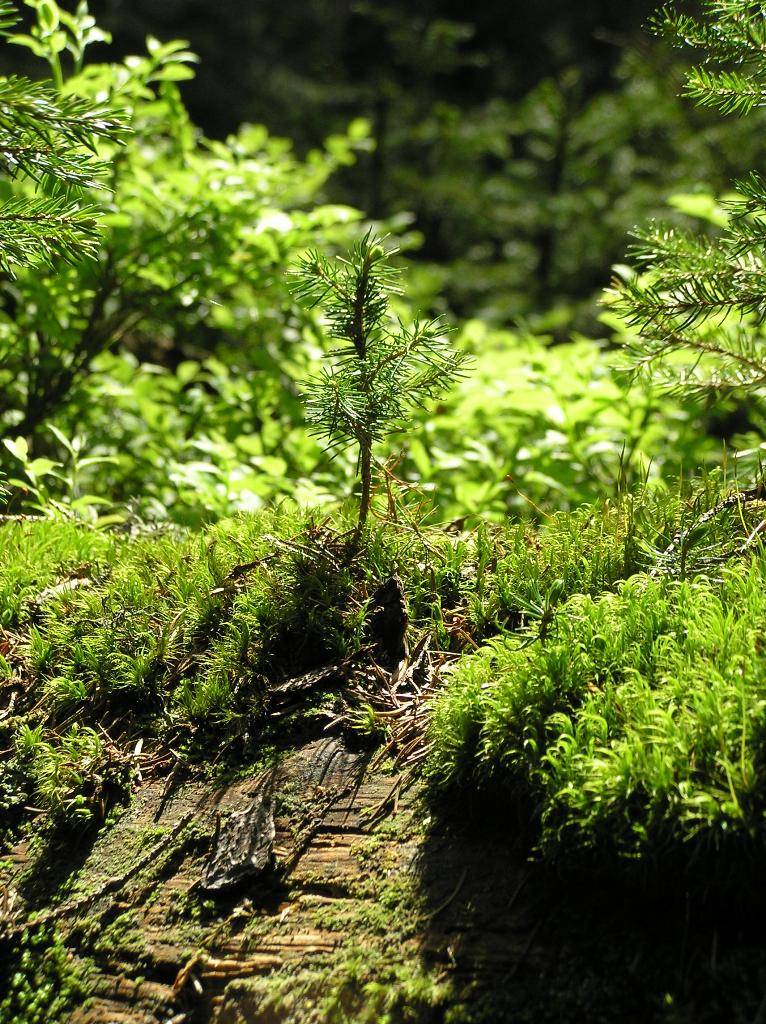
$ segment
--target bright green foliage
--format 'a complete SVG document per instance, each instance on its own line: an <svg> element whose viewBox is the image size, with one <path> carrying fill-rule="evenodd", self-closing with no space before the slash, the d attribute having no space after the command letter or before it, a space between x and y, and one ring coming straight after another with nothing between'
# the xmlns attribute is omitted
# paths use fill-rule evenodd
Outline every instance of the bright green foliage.
<svg viewBox="0 0 766 1024"><path fill-rule="evenodd" d="M763 847L764 805L762 751L766 701L766 671L761 638L766 618L765 562L760 555L748 563L723 567L718 578L675 579L637 575L617 585L616 593L599 593L598 586L559 587L560 604L541 608L525 643L507 633L458 663L436 705L430 736L433 748L429 771L440 784L461 784L510 795L524 811L540 853L568 868L597 865L616 871L622 858L637 859L639 871L670 871L693 863L708 883L746 884L738 870ZM737 517L710 529L724 533L733 529Z"/></svg>
<svg viewBox="0 0 766 1024"><path fill-rule="evenodd" d="M82 201L82 189L101 185L107 167L94 157L98 141L119 142L124 136L124 128L108 106L70 94L64 95L24 78L13 76L0 79L0 167L9 178L29 181L33 188L20 195L6 196L0 211L0 264L7 272L13 267L53 263L57 258L72 262L96 252L98 238L97 209ZM0 2L0 35L8 36L16 21L15 4L9 0ZM48 31L55 35L59 29L56 5L45 0L36 4L39 17L48 24Z"/></svg>
<svg viewBox="0 0 766 1024"><path fill-rule="evenodd" d="M434 579L418 581L413 569L420 547L404 529L372 534L366 566L343 565L343 540L309 525L305 517L285 511L225 521L201 538L147 535L110 542L102 533L54 520L7 525L0 567L8 584L0 608L5 623L26 633L25 656L42 681L54 715L76 709L101 721L120 711L124 701L140 697L143 714L149 718L178 702L178 715L213 726L259 711L271 678L344 655L360 646L364 594L373 581L400 569L412 575L412 612L415 617L439 615L441 590L447 602L456 600L460 566L471 558L471 547L436 538L430 548ZM227 577L235 565L252 564L241 590ZM82 586L51 588L48 580L72 577L74 565ZM34 565L45 558L46 573L33 590ZM36 604L34 594L44 591Z"/></svg>
<svg viewBox="0 0 766 1024"><path fill-rule="evenodd" d="M26 5L35 11L37 21L31 26L29 34L17 33L9 36L9 41L31 51L34 55L47 61L55 87L60 91L64 84L64 70L61 56L68 54L75 72L82 71L86 47L94 43L112 43L111 34L100 29L97 25L94 17L89 13L87 0L79 0L74 13L63 9L53 0L25 0Z"/></svg>
<svg viewBox="0 0 766 1024"><path fill-rule="evenodd" d="M28 131L45 106L82 115L66 152L46 140L7 188L11 211L49 199L47 180L58 173L78 211L84 189L105 228L94 261L20 268L0 285L0 447L18 507L45 515L0 524L0 682L13 696L0 723L0 804L6 841L23 829L34 806L55 824L94 824L129 791L136 742L169 744L181 758L256 757L308 716L346 711L339 694L315 694L287 716L272 715L276 686L288 677L366 652L365 613L378 584L397 572L407 593L412 636L431 635L434 648L453 655L434 706L430 769L434 785L508 794L525 811L538 852L561 865L710 865L722 851L732 872L762 847L766 608L757 500L699 526L699 511L721 496L717 480L698 485L693 500L667 492L660 480L717 458L704 414L611 372L607 345L577 337L552 345L564 318L551 314L548 335L500 331L471 320L450 345L441 319L412 322L387 251L370 230L343 260L321 254L345 250L356 210L324 204L326 179L367 142L361 122L302 159L260 127L248 126L224 142L205 139L189 120L177 85L191 76L195 58L182 41L147 40L147 53L110 66L87 63L88 45L105 39L82 3L72 15L49 0L33 0L38 24L14 41L48 62L55 89L33 86ZM702 240L673 228L651 228L642 238L646 275L621 287L618 306L640 330L638 362L664 365L682 391L760 389L766 379L759 326L764 318L766 183L752 177L729 212L701 193L673 196L675 213L706 219L722 234ZM524 254L503 241L539 165L557 168L553 220L525 220L542 293L578 267L579 251L561 252L552 226L600 215L615 183L597 180L607 163L616 178L631 160L632 116L643 110L641 125L662 125L640 80L625 110L580 100L576 78L542 86L521 112L495 109L457 134L466 164L492 152L517 175L504 194L496 178L477 204L500 238L496 267ZM706 104L743 111L760 103L761 35L756 4L708 3L700 25L666 11L664 24L723 58L751 55L733 76L705 69L692 75L690 91ZM403 450L384 465L389 516L369 526L374 460L386 442ZM360 510L335 509L323 520L300 506L338 500L356 466L362 481ZM133 135L125 147L115 124L88 121L102 97L123 113ZM440 307L433 274L412 269L413 291ZM430 528L419 486L451 529ZM354 709L371 736L382 728L373 708ZM146 525L158 518L201 527L196 534ZM498 317L496 281L487 280L487 320ZM520 511L545 525L489 524ZM477 371L446 394L470 354ZM486 268L488 256L467 251L460 267ZM292 292L284 270L306 251ZM448 174L433 192L436 204L456 186ZM207 526L230 510L268 507ZM519 281L529 281L533 261L520 259ZM517 161L508 137L530 146ZM731 558L745 538L750 562ZM105 169L111 190L95 192Z"/></svg>
<svg viewBox="0 0 766 1024"><path fill-rule="evenodd" d="M533 623L572 592L602 589L643 563L639 538L667 540L676 527L674 513L646 503L637 513L629 503L603 510L603 516L562 517L538 539L520 527L487 529L463 536L412 528L407 521L379 525L367 532L363 552L353 548L348 520L337 518L334 529L287 509L224 521L199 536L149 532L117 536L53 518L9 523L0 527L0 621L11 640L0 669L11 686L21 676L35 680L2 728L5 745L16 752L0 770L0 792L9 828L22 817L24 805L45 806L59 820L101 815L124 791L129 753L137 737L173 736L174 749L206 757L210 742L253 743L267 730L270 693L274 682L360 651L365 642L364 617L370 594L395 571L404 582L413 631L430 630L439 648L459 650L467 641Z"/></svg>
<svg viewBox="0 0 766 1024"><path fill-rule="evenodd" d="M352 452L326 452L306 429L304 405L291 381L320 373L325 355L307 332L307 344L293 345L278 356L288 384L265 353L261 371L250 366L260 353L245 349L226 353L226 362L217 357L184 360L175 371L139 363L131 353L105 353L93 363L94 373L82 384L76 403L56 417L65 436L47 462L15 445L7 461L9 477L24 485L35 504L58 498L85 514L100 494L111 502L100 514L124 514L125 503L148 519L168 519L191 525L288 497L306 506L332 505L345 492L355 468ZM414 411L409 429L391 435L391 448L404 454L395 474L422 488L441 520L462 517L501 519L510 512L525 518L577 506L641 481L720 462L721 446L707 435L705 417L639 382L632 386L612 372L613 354L602 344L581 338L562 345L549 345L549 339L490 329L475 320L462 326L454 344L472 355L471 371L430 408ZM265 411L255 421L254 409Z"/></svg>
<svg viewBox="0 0 766 1024"><path fill-rule="evenodd" d="M10 475L7 482L12 487L19 488L25 494L27 507L44 514L65 508L69 515L89 514L95 525L101 528L123 520L124 516L115 513L95 516L96 506L108 504L107 499L82 492L81 485L83 476L119 461L115 455L83 455L81 438L77 435L71 440L53 424L48 424L49 430L64 452L65 463L41 455L35 458L25 437L3 438L3 444L14 460L13 468L15 475Z"/></svg>
<svg viewBox="0 0 766 1024"><path fill-rule="evenodd" d="M318 326L289 294L284 269L304 250L343 251L356 211L323 203L329 177L368 144L361 121L302 159L259 127L247 126L224 143L206 140L188 119L176 84L193 73L194 57L183 42L161 43L150 37L146 54L115 65L89 64L90 44L100 41L99 31L82 5L74 15L60 10L55 31L39 20L34 36L17 38L63 77L63 96L110 97L134 131L126 146L100 141L97 160L108 163L111 192L91 193L105 227L99 259L51 272L21 272L0 290L0 466L16 488L10 512L59 502L101 524L125 513L195 525L287 495L306 505L328 504L347 491L354 464L351 452L326 452L307 432L298 381L320 377L327 363ZM610 353L576 336L571 344L551 346L562 320L551 315L549 335L488 330L472 320L458 336L455 347L471 351L477 370L425 410L408 410L409 428L391 439L405 454L397 474L424 487L441 518L543 514L616 492L649 474L687 472L720 456L702 416L612 375ZM530 140L530 160L512 160L516 181L511 212L497 213L498 182L489 178L483 231L525 223L536 240L546 233L517 206L537 174L531 154L545 164L555 144ZM610 127L623 109L613 96L576 122L601 153L617 159ZM556 136L555 100L544 89L522 117L500 118L497 136L510 127ZM646 137L662 136L656 92L633 76L627 121L652 114ZM407 291L414 301L436 304L444 280L415 263L407 269ZM602 217L603 198L588 198L600 227L614 238L625 208ZM480 137L464 148L469 160L496 145L475 124ZM412 316L401 296L392 296L392 309L408 325ZM584 255L572 245L555 257L581 265ZM583 210L561 199L567 216L583 227ZM19 202L32 195L30 182L13 183ZM461 261L451 290L471 277ZM504 295L511 287L506 260L501 267ZM520 273L529 275L529 261L517 252ZM590 166L590 142L579 156L577 160ZM484 283L486 263L476 255Z"/></svg>
<svg viewBox="0 0 766 1024"><path fill-rule="evenodd" d="M120 546L117 536L84 528L81 524L53 519L43 526L31 522L27 525L5 527L0 562L0 626L13 627L23 616L29 602L42 592L66 578L88 577L101 572Z"/></svg>
<svg viewBox="0 0 766 1024"><path fill-rule="evenodd" d="M66 453L43 434L43 426L64 410L70 423L58 422L74 442L81 419L93 400L86 388L96 360L104 351L122 352L127 344L145 365L164 361L172 351L174 363L215 351L219 357L242 362L256 400L243 411L251 435L258 438L275 408L283 415L285 373L290 363L288 344L299 336L303 321L283 282L283 269L293 254L310 244L335 240L358 214L346 207L322 205L318 195L331 171L349 160L364 128L357 124L351 135L333 140L332 152L314 152L299 161L285 141L270 138L263 128L248 125L225 142L204 139L187 117L177 83L193 74L194 57L180 40L163 44L150 36L146 53L113 65L87 63L86 43L99 41L83 7L81 31L64 33L75 57L69 77L64 76L62 97L78 96L90 104L106 94L133 130L127 147L102 138L98 147L98 159L107 165L109 191L91 195L105 230L97 259L53 272L21 272L11 291L6 285L0 315L0 432L6 439L31 438L32 456L66 462ZM60 40L43 37L27 44L55 64ZM30 189L20 181L18 201L27 201ZM261 444L267 454L269 438Z"/></svg>
<svg viewBox="0 0 766 1024"><path fill-rule="evenodd" d="M330 338L343 343L331 353L332 364L306 385L308 420L331 449L355 446L362 487L358 528L364 527L370 505L373 444L406 424L408 412L447 390L459 374L468 354L454 350L446 337L446 326L441 320L417 321L409 328L401 321L391 324L390 297L396 293L396 270L389 265L393 252L386 252L381 241L369 231L345 259L332 261L314 250L302 258L295 292L300 300L324 308Z"/></svg>
<svg viewBox="0 0 766 1024"><path fill-rule="evenodd" d="M703 52L703 63L691 70L687 78L687 94L702 105L712 107L724 113L747 113L766 103L766 70L764 9L759 0L704 0L702 7L704 16L702 20L667 6L655 17L655 25L660 33L670 36L680 45L691 46Z"/></svg>
<svg viewBox="0 0 766 1024"><path fill-rule="evenodd" d="M602 344L579 336L562 345L552 345L550 339L489 329L479 321L469 321L462 328L457 344L472 355L472 372L438 403L436 411L418 417L415 428L393 438L405 455L397 474L420 483L443 518L501 519L508 515L538 518L641 485L645 479L669 478L720 461L721 447L705 433L704 417L669 397L658 394L642 382L630 384L613 371L614 355Z"/></svg>
<svg viewBox="0 0 766 1024"><path fill-rule="evenodd" d="M476 537L478 563L476 576L464 592L471 622L477 635L493 635L499 632L532 629L533 633L547 632L550 617L557 606L571 595L579 593L598 594L641 569L646 563L647 544L659 542L671 532L680 505L666 496L654 498L646 495L552 516L540 530L533 533L521 526L509 526L498 535L479 527Z"/></svg>
<svg viewBox="0 0 766 1024"><path fill-rule="evenodd" d="M33 804L49 811L53 821L59 820L81 825L88 822L95 814L99 820L103 819L106 806L117 796L123 796L127 789L130 774L123 766L113 763L99 733L90 728L82 728L76 724L70 727L52 743L43 739L41 728L31 729L23 725L16 736L16 750L21 768L30 780Z"/></svg>
<svg viewBox="0 0 766 1024"><path fill-rule="evenodd" d="M2 725L3 742L13 752L0 770L0 797L11 834L24 822L26 805L46 807L53 821L97 820L126 793L135 739L169 738L179 754L208 761L211 744L238 758L252 756L274 739L280 722L269 715L275 683L364 650L367 601L381 581L397 572L408 598L412 637L431 632L435 647L462 655L446 674L431 723L431 777L440 785L506 791L530 813L530 827L544 855L574 865L594 856L615 867L625 855L647 864L720 850L726 840L739 855L760 837L760 733L766 674L760 644L766 617L763 559L721 567L718 580L694 575L709 542L750 533L759 510L730 507L689 544L685 578L642 575L694 512L687 499L655 492L553 516L538 532L522 526L488 527L462 534L392 522L377 525L356 545L348 517L322 522L287 509L227 520L198 535L150 532L110 537L81 525L48 519L2 525L0 614L9 642L1 669L6 681L27 680L20 702ZM335 697L317 694L295 711L299 720L331 706ZM695 504L715 501L715 484Z"/></svg>
<svg viewBox="0 0 766 1024"><path fill-rule="evenodd" d="M0 802L5 828L11 835L26 817L25 806L44 807L56 823L102 819L111 804L125 795L135 738L172 737L173 748L208 760L210 742L258 752L258 741L268 726L269 695L274 682L358 651L364 643L363 619L368 598L380 581L399 569L407 578L413 623L431 623L442 644L451 643L441 613L461 599L461 582L475 556L475 545L437 536L427 542L405 528L372 530L366 561L352 562L346 521L340 535L288 510L228 520L201 536L144 535L111 537L83 526L50 518L2 525L0 618L9 640L0 668L4 683L13 687L22 675L35 681L0 727L6 748L15 752L0 765ZM431 570L423 577L418 568L427 562ZM311 714L311 702L299 712Z"/></svg>
<svg viewBox="0 0 766 1024"><path fill-rule="evenodd" d="M764 251L766 215L766 182L755 172L735 185L737 195L728 205L729 218L724 218L722 233L715 237L699 237L689 232L655 223L639 233L632 253L646 272L616 285L618 310L641 335L631 347L631 357L638 368L646 368L685 395L702 395L711 391L756 394L766 381L766 363L760 326L766 315L766 255ZM750 0L709 0L703 4L704 20L698 21L668 8L659 19L661 29L704 51L704 64L689 73L687 93L699 102L727 113L746 113L766 100L766 64L763 53L764 5Z"/></svg>

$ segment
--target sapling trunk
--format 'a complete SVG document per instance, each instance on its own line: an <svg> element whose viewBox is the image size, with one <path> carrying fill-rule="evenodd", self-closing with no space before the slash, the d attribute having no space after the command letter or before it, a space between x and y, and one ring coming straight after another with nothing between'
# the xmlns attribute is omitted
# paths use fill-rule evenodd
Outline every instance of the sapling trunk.
<svg viewBox="0 0 766 1024"><path fill-rule="evenodd" d="M371 443L363 440L360 445L360 463L361 493L358 519L355 534L357 540L361 535L368 516L371 500L372 460Z"/></svg>
<svg viewBox="0 0 766 1024"><path fill-rule="evenodd" d="M359 389L368 407L371 399L371 380L366 368L367 352L368 345L365 324L365 318L370 271L374 263L373 250L371 248L363 254L355 284L352 337L361 370L359 381ZM357 543L360 538L368 516L371 498L372 454L372 438L364 426L358 433L359 447L359 470L361 481L361 491L358 518L354 536Z"/></svg>

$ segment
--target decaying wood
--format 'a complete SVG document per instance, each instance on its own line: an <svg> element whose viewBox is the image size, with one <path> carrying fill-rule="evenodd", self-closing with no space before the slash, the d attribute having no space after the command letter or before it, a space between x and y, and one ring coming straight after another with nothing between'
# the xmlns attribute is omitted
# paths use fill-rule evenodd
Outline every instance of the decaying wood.
<svg viewBox="0 0 766 1024"><path fill-rule="evenodd" d="M351 658L287 680L273 687L269 692L268 705L270 717L277 718L287 715L303 703L308 696L317 691L340 689L349 682L354 666Z"/></svg>
<svg viewBox="0 0 766 1024"><path fill-rule="evenodd" d="M407 658L407 642L406 635L408 623L406 600L401 583L397 577L391 577L382 584L373 595L366 619L365 632L369 643L358 655L287 680L271 688L269 695L269 715L277 718L287 715L302 703L312 692L342 689L368 670L371 664L384 670L398 672L403 660Z"/></svg>
<svg viewBox="0 0 766 1024"><path fill-rule="evenodd" d="M162 840L162 868L154 871L158 843L143 853L126 851L132 863L125 871L126 840L153 826L163 780L150 777L120 820L99 838L79 876L85 882L108 871L113 875L99 891L108 897L92 910L81 902L82 921L65 917L56 922L65 948L88 965L88 1003L74 1010L70 1024L238 1024L259 1020L298 1024L326 1020L326 993L344 978L342 1011L353 1021L365 1017L368 978L386 989L394 973L428 968L430 978L454 986L455 999L466 997L472 1021L532 1020L550 990L579 1004L580 991L591 992L608 1019L634 1019L613 1001L616 989L634 999L636 980L622 951L643 950L642 970L673 962L672 939L658 938L655 926L642 938L619 911L606 921L584 901L569 910L549 877L528 862L528 852L503 836L473 828L433 833L425 830L418 786L400 795L398 816L388 829L376 830L368 813L386 799L393 786L387 768L376 768L336 737L314 739L284 757L273 783L288 809L275 814L275 851L285 850L291 866L278 885L244 884L239 896L218 893L200 903L196 892L210 853L199 842L179 843L182 828L194 817L200 836L212 834L216 813L225 818L250 806L255 793L268 789L268 774L218 787L201 777L182 780L170 805L179 821ZM565 1020L570 1006L558 1003L539 1020ZM129 887L122 881L149 867L151 872ZM442 1005L427 1009L423 1019L441 1019ZM350 962L364 971L359 982L347 972ZM400 676L415 694L406 666ZM295 798L306 794L306 815ZM761 953L755 936L751 963ZM485 1000L509 999L497 1009ZM117 900L107 895L110 883L116 885Z"/></svg>
<svg viewBox="0 0 766 1024"><path fill-rule="evenodd" d="M24 920L24 928L55 920L64 933L79 936L88 917L105 922L137 906L147 921L177 905L174 876L186 870L182 891L207 893L224 906L240 883L244 910L236 908L196 941L198 952L191 957L177 949L174 960L173 941L161 930L144 929L159 981L131 985L128 978L116 977L113 988L103 988L104 1016L92 1018L98 1024L105 1024L116 1007L162 1004L165 1019L172 1019L180 1004L219 1006L227 981L277 970L316 955L326 956L350 938L323 927L302 897L344 898L345 880L364 870L354 857L355 843L384 814L398 810L405 777L382 774L369 783L371 753L352 752L341 737L348 724L346 712L337 717L333 733L242 786L240 802L218 807L218 796L205 811L196 802L163 837L119 874L114 874L80 897ZM285 681L272 688L267 713L276 718L294 711L316 692L336 690L348 711L370 701L390 735L385 750L409 756L417 737L423 738L419 710L431 689L441 655L432 654L427 633L408 650L406 600L399 581L392 576L373 594L367 619L365 647L350 658ZM195 818L211 839L205 860L196 843L184 847L183 857L175 858L168 879L152 873L140 890L126 885L176 844L184 830ZM176 759L175 769L164 782L155 776L146 780L156 794L145 812L149 823L159 819L196 784ZM290 887L292 903L274 912L279 926L252 942L237 939L237 930L264 911L258 909L261 900L267 904L283 886ZM297 786L305 796L305 807L292 811L289 826L275 818L274 795L283 786ZM20 933L22 917L11 890L1 899L8 937ZM257 884L272 871L278 874L280 886ZM136 1023L156 1019L136 1012ZM171 989L167 972L170 965L176 970Z"/></svg>
<svg viewBox="0 0 766 1024"><path fill-rule="evenodd" d="M48 911L35 915L21 923L8 923L1 933L5 936L13 936L26 930L61 918L78 915L102 898L108 895L112 896L119 892L128 882L156 860L179 836L194 818L194 813L188 812L177 822L173 828L136 861L121 875L108 878L99 886L80 897Z"/></svg>
<svg viewBox="0 0 766 1024"><path fill-rule="evenodd" d="M211 957L204 953L198 953L180 970L173 984L174 993L179 994L197 971L202 978L208 980L220 980L233 977L244 977L281 967L285 961L278 955L260 954L251 956L246 959L222 959Z"/></svg>
<svg viewBox="0 0 766 1024"><path fill-rule="evenodd" d="M395 668L407 655L407 638L408 616L406 598L401 582L397 576L391 576L373 594L366 618L367 633L373 645L373 658L380 665Z"/></svg>
<svg viewBox="0 0 766 1024"><path fill-rule="evenodd" d="M220 891L233 887L246 878L256 877L270 870L273 866L274 859L273 848L275 836L272 796L268 787L264 786L254 797L249 807L242 811L231 814L219 830L213 844L213 849L202 879L201 885L204 890L210 892Z"/></svg>
<svg viewBox="0 0 766 1024"><path fill-rule="evenodd" d="M284 875L289 875L305 852L323 824L330 808L342 798L350 795L361 784L358 778L353 783L333 789L326 798L323 805L306 821L299 827L291 848L281 859L280 866Z"/></svg>

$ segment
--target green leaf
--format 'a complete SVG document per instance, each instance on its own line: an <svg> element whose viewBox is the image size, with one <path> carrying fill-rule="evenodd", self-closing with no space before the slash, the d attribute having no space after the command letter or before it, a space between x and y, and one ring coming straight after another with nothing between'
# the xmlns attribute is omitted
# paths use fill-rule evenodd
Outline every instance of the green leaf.
<svg viewBox="0 0 766 1024"><path fill-rule="evenodd" d="M58 54L63 52L67 47L68 42L66 34L64 31L57 31L46 37L46 45L47 51Z"/></svg>
<svg viewBox="0 0 766 1024"><path fill-rule="evenodd" d="M190 80L195 77L195 73L193 69L181 64L169 63L163 67L152 76L154 81L181 81Z"/></svg>
<svg viewBox="0 0 766 1024"><path fill-rule="evenodd" d="M30 477L34 479L51 474L51 471L61 467L61 463L46 458L40 457L29 461L25 466L25 470Z"/></svg>
<svg viewBox="0 0 766 1024"><path fill-rule="evenodd" d="M107 527L120 525L125 522L126 518L125 513L110 513L96 518L94 526L95 525L97 529L106 529Z"/></svg>
<svg viewBox="0 0 766 1024"><path fill-rule="evenodd" d="M86 494L81 496L70 503L71 508L75 510L86 510L95 506L109 506L110 502L102 496L90 494Z"/></svg>
<svg viewBox="0 0 766 1024"><path fill-rule="evenodd" d="M22 46L28 49L37 57L44 57L46 53L46 47L30 35L18 33L19 34L13 34L7 37L7 41L13 44Z"/></svg>
<svg viewBox="0 0 766 1024"><path fill-rule="evenodd" d="M57 5L50 0L38 0L37 7L38 18L41 28L47 33L53 33L58 29L60 22L58 9Z"/></svg>
<svg viewBox="0 0 766 1024"><path fill-rule="evenodd" d="M3 441L4 445L13 456L26 465L29 452L29 448L27 440L23 437L18 437L14 439L4 438Z"/></svg>
<svg viewBox="0 0 766 1024"><path fill-rule="evenodd" d="M712 195L706 194L697 194L677 193L668 197L668 204L686 215L700 219L719 227L726 227L729 223L729 216Z"/></svg>
<svg viewBox="0 0 766 1024"><path fill-rule="evenodd" d="M75 450L73 444L59 428L53 424L48 424L48 428L49 430L71 455L75 456Z"/></svg>
<svg viewBox="0 0 766 1024"><path fill-rule="evenodd" d="M348 137L354 141L360 141L369 137L371 133L371 126L368 118L358 117L351 121L347 129Z"/></svg>
<svg viewBox="0 0 766 1024"><path fill-rule="evenodd" d="M90 466L107 464L110 465L118 465L120 460L117 456L89 456L79 460L77 465L81 468Z"/></svg>
<svg viewBox="0 0 766 1024"><path fill-rule="evenodd" d="M258 457L262 455L263 451L263 443L261 439L258 435L242 435L236 439L236 443L237 448L248 455Z"/></svg>

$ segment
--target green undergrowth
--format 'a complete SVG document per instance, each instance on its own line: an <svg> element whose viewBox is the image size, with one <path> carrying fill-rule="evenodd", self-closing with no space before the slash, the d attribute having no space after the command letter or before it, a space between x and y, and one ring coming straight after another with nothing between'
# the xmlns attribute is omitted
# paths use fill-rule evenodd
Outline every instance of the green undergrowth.
<svg viewBox="0 0 766 1024"><path fill-rule="evenodd" d="M59 933L50 927L42 926L30 929L17 938L0 940L0 1020L5 1024L44 1024L65 1019L76 1007L81 1006L87 994L87 985L82 962L75 960L65 946Z"/></svg>
<svg viewBox="0 0 766 1024"><path fill-rule="evenodd" d="M668 504L648 497L555 517L539 531L518 524L466 532L414 526L409 521L374 524L356 549L350 522L342 513L324 520L288 509L236 517L197 533L174 532L106 533L59 519L20 520L0 526L0 682L12 711L0 724L0 741L8 753L0 769L5 828L14 831L28 804L70 821L102 816L108 805L129 789L133 746L139 741L167 740L176 752L208 763L224 744L237 757L249 743L255 754L269 743L269 696L274 683L359 652L366 643L365 614L377 586L396 573L407 596L412 637L428 629L437 648L458 652L504 630L521 628L571 593L600 593L641 565L640 537L669 536L675 519ZM317 702L297 711L298 719L311 714Z"/></svg>
<svg viewBox="0 0 766 1024"><path fill-rule="evenodd" d="M748 884L743 867L761 870L766 837L766 559L761 551L686 579L660 574L638 574L618 584L613 593L572 595L555 610L544 636L538 633L530 644L508 632L458 662L437 702L429 734L433 747L428 772L437 789L465 788L491 794L497 808L522 807L540 855L563 868L612 869L646 876L677 871L690 873L712 887Z"/></svg>
<svg viewBox="0 0 766 1024"><path fill-rule="evenodd" d="M240 979L228 985L221 1020L229 1022L250 1018L272 1019L291 1024L345 1024L352 1021L356 1024L409 1024L451 1019L457 1022L467 1019L454 1013L446 1018L453 995L452 985L443 977L427 971L415 957L410 963L402 963L398 949L381 950L365 945L334 964L319 964L298 974L281 973L266 979Z"/></svg>
<svg viewBox="0 0 766 1024"><path fill-rule="evenodd" d="M471 530L417 526L410 520L375 522L355 547L351 520L342 510L325 519L289 508L235 517L200 532L105 532L60 519L21 520L0 526L0 690L7 713L0 721L0 800L4 840L11 842L38 812L54 828L98 824L130 791L136 777L136 751L172 750L175 757L225 772L268 755L342 698L331 693L313 695L287 717L272 716L272 691L283 680L354 655L365 656L367 611L378 585L396 573L408 598L411 641L428 631L436 648L455 655L431 722L429 775L436 790L501 791L523 809L541 853L555 861L662 862L665 857L704 857L730 846L756 860L762 843L761 738L766 674L760 648L766 609L759 553L711 568L710 550L750 531L758 511L733 509L690 534L677 562L662 560L662 575L646 573L675 536L721 493L711 484L694 498L654 490L551 517L539 528L517 523Z"/></svg>

